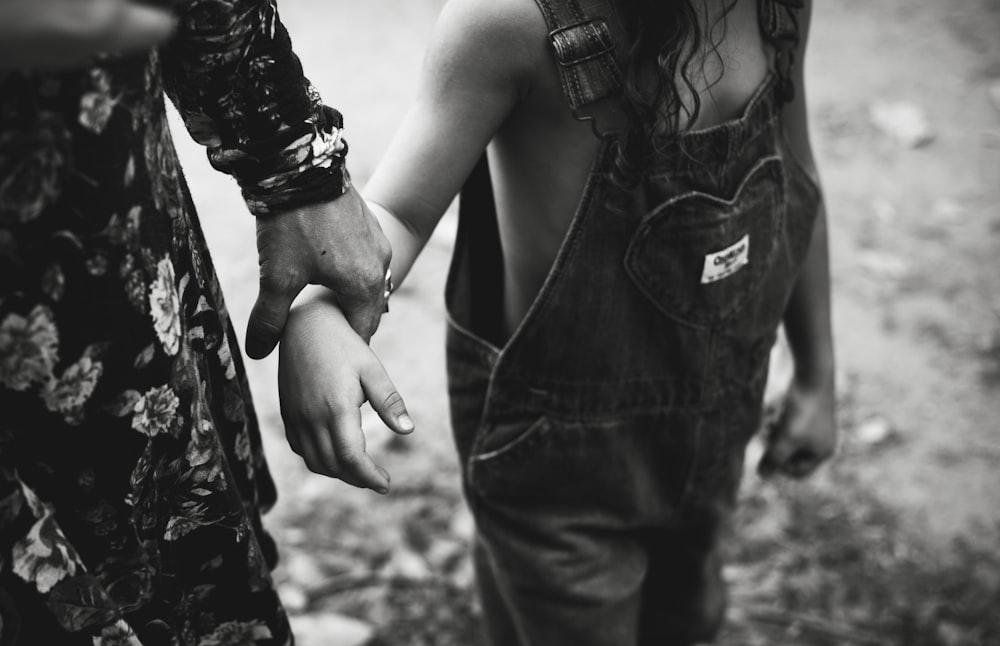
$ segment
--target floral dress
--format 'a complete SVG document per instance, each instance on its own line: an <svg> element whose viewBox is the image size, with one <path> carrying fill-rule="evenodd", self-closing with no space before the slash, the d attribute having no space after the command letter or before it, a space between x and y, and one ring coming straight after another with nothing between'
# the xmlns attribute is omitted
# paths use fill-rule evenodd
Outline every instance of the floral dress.
<svg viewBox="0 0 1000 646"><path fill-rule="evenodd" d="M163 92L167 92L215 167L236 176L253 214L273 218L280 209L334 199L347 188L340 115L322 104L304 76L271 0L176 0L178 28L168 47L141 57L102 56L87 69L57 74L0 73L0 645L208 645L291 644L288 624L268 574L276 559L274 544L262 529L260 513L275 502L235 336L166 125Z"/></svg>

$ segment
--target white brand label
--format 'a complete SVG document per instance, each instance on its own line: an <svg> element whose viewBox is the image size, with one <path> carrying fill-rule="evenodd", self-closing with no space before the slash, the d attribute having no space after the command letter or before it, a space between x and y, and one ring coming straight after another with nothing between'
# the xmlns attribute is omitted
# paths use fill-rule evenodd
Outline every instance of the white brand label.
<svg viewBox="0 0 1000 646"><path fill-rule="evenodd" d="M736 272L749 263L749 233L734 244L718 252L706 255L701 283L708 284L726 278Z"/></svg>

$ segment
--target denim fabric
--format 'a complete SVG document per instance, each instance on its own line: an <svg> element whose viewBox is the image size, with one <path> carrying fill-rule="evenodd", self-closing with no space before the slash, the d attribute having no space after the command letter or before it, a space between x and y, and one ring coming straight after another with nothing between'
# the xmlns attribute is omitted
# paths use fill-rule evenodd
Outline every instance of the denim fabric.
<svg viewBox="0 0 1000 646"><path fill-rule="evenodd" d="M557 2L541 1L538 5L550 30L549 36L559 69L562 89L573 110L619 93L622 88L622 76L615 54L615 38L613 31L621 28L613 9L603 0L562 0Z"/></svg>
<svg viewBox="0 0 1000 646"><path fill-rule="evenodd" d="M795 52L799 43L798 11L804 7L804 0L758 0L758 11L762 34L773 49L774 57L774 68L778 75L779 94L783 101L791 101L794 96L794 88L790 78L795 59Z"/></svg>
<svg viewBox="0 0 1000 646"><path fill-rule="evenodd" d="M447 348L452 420L467 499L477 522L476 564L488 632L494 646L637 646L686 644L711 639L721 623L726 603L718 550L719 534L732 509L746 443L759 425L769 352L810 238L820 196L818 186L791 154L781 132L779 79L772 73L739 119L683 136L679 153L661 158L638 188L626 191L610 181L611 143L603 144L575 216L544 285L521 325L507 341L501 336L502 262L487 166L481 163L463 190L458 237L446 293L449 316Z"/></svg>

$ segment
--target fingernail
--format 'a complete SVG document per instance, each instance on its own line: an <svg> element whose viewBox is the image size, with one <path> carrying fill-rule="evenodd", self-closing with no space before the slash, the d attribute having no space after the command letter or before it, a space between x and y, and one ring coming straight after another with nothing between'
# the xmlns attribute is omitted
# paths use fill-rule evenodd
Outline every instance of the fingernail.
<svg viewBox="0 0 1000 646"><path fill-rule="evenodd" d="M404 413L397 418L399 425L402 430L407 432L412 431L415 427L414 423L408 414Z"/></svg>

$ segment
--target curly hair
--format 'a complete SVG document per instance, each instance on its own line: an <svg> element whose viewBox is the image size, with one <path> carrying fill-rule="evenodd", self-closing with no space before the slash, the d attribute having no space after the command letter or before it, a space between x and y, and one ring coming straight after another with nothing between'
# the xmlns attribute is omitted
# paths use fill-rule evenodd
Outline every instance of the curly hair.
<svg viewBox="0 0 1000 646"><path fill-rule="evenodd" d="M705 59L712 54L722 61L717 48L725 37L727 16L739 0L725 0L721 12L714 19L710 16L708 0L630 0L623 4L631 46L623 58L624 88L622 106L628 119L628 128L618 141L613 172L618 181L627 185L635 184L652 156L672 150L682 133L696 122L701 109L701 100L695 82L697 75L703 74ZM717 78L709 80L709 88L721 79L721 71Z"/></svg>

